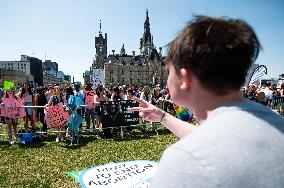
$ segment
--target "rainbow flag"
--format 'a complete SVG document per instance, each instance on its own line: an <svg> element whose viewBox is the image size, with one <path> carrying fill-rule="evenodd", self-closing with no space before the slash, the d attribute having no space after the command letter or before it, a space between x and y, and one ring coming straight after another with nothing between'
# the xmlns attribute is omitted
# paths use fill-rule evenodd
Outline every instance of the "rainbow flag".
<svg viewBox="0 0 284 188"><path fill-rule="evenodd" d="M190 121L192 114L189 110L185 108L180 106L174 105L174 108L176 112L177 117L183 121L187 121L186 122Z"/></svg>

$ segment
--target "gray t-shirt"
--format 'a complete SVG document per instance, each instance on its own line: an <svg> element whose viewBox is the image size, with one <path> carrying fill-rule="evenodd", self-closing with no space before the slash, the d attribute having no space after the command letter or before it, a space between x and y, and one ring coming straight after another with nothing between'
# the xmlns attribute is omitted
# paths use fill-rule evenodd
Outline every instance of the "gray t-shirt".
<svg viewBox="0 0 284 188"><path fill-rule="evenodd" d="M217 108L208 119L197 128L194 132L183 138L165 150L159 164L159 167L151 187L158 188L168 188L193 187L198 188L209 187L211 188L220 187L232 188L255 187L275 188L274 187L284 188L284 118L267 108L259 104L252 102L243 102L228 105Z"/></svg>

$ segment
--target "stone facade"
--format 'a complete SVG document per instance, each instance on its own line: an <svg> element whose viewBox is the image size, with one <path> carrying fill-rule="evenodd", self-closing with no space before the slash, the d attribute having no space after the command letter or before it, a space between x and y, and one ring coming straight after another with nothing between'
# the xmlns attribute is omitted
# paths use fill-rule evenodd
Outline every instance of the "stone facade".
<svg viewBox="0 0 284 188"><path fill-rule="evenodd" d="M124 85L131 84L154 85L158 84L165 85L167 78L167 73L165 69L165 57L162 56L162 48L160 47L158 52L154 45L153 41L153 37L150 31L150 25L148 13L148 9L146 12L146 18L144 24L144 31L143 36L140 40L140 55L135 55L135 51L132 51L132 55L127 55L125 52L124 44L123 44L119 54L115 54L115 50L112 50L112 55L107 55L107 36L106 32L104 38L101 31L101 22L100 27L99 36L95 38L96 54L92 65L90 68L90 72L94 69L104 69L105 73L105 85ZM85 74L83 75L85 83L90 80L92 83L92 79L89 77L93 74Z"/></svg>
<svg viewBox="0 0 284 188"><path fill-rule="evenodd" d="M3 82L5 80L10 81L14 81L18 84L20 85L28 81L29 80L29 76L28 76L22 71L14 70L10 70L0 69L0 78Z"/></svg>
<svg viewBox="0 0 284 188"><path fill-rule="evenodd" d="M53 75L49 74L46 72L44 72L43 75L43 86L46 86L50 84L62 84L63 82L64 81L60 78Z"/></svg>
<svg viewBox="0 0 284 188"><path fill-rule="evenodd" d="M104 65L105 75L105 81L107 85L126 85L130 83L135 84L149 85L152 84L165 84L166 80L166 73L164 63L162 60L145 60L144 57L136 56L128 56L114 55L110 55ZM139 58L144 62L139 64L139 61L134 58Z"/></svg>

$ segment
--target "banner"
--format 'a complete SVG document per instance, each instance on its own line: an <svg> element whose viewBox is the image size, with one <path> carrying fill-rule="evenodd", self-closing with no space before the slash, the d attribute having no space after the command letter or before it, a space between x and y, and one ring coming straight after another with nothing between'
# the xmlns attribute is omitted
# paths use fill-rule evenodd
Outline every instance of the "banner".
<svg viewBox="0 0 284 188"><path fill-rule="evenodd" d="M139 112L135 111L128 111L128 108L134 107L138 107L139 106L138 102L137 102L133 100L118 100L116 101L101 101L100 103L102 115L101 119L103 128L110 127L115 127L128 126L135 125L139 123Z"/></svg>
<svg viewBox="0 0 284 188"><path fill-rule="evenodd" d="M93 85L93 89L95 89L100 85L105 85L105 78L104 80L105 74L104 69L93 69L92 80Z"/></svg>
<svg viewBox="0 0 284 188"><path fill-rule="evenodd" d="M5 79L4 84L4 91L5 91L10 88L13 87L14 87L15 83L12 81L6 81Z"/></svg>
<svg viewBox="0 0 284 188"><path fill-rule="evenodd" d="M67 172L68 175L72 177L81 184L82 187L87 188L98 188L96 187L104 188L108 187L109 188L123 187L128 188L146 188L150 187L151 181L155 174L157 169L158 163L153 161L141 160L137 160L133 161L130 161L117 163L113 163L97 166L81 171L75 171Z"/></svg>
<svg viewBox="0 0 284 188"><path fill-rule="evenodd" d="M257 85L257 86L261 85L261 78L265 75L267 74L267 70L266 66L262 65L261 65L256 68L254 70L250 79L249 85Z"/></svg>
<svg viewBox="0 0 284 188"><path fill-rule="evenodd" d="M69 116L67 112L64 111L63 104L61 103L58 104L54 106L51 106L47 108L45 108L45 120L48 128L55 127L57 127L61 125L67 121Z"/></svg>
<svg viewBox="0 0 284 188"><path fill-rule="evenodd" d="M95 91L88 91L84 90L85 102L85 104L89 106L88 108L93 109L94 107L94 101L96 93Z"/></svg>

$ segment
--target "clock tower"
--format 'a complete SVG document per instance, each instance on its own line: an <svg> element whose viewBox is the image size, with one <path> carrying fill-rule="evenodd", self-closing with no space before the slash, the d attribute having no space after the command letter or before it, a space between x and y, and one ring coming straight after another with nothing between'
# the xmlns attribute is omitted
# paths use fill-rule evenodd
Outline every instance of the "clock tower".
<svg viewBox="0 0 284 188"><path fill-rule="evenodd" d="M95 44L96 52L95 59L94 59L92 67L95 68L103 69L104 67L104 63L107 58L107 33L105 33L105 37L103 37L101 29L101 19L100 21L100 25L99 36L97 37L95 37Z"/></svg>

